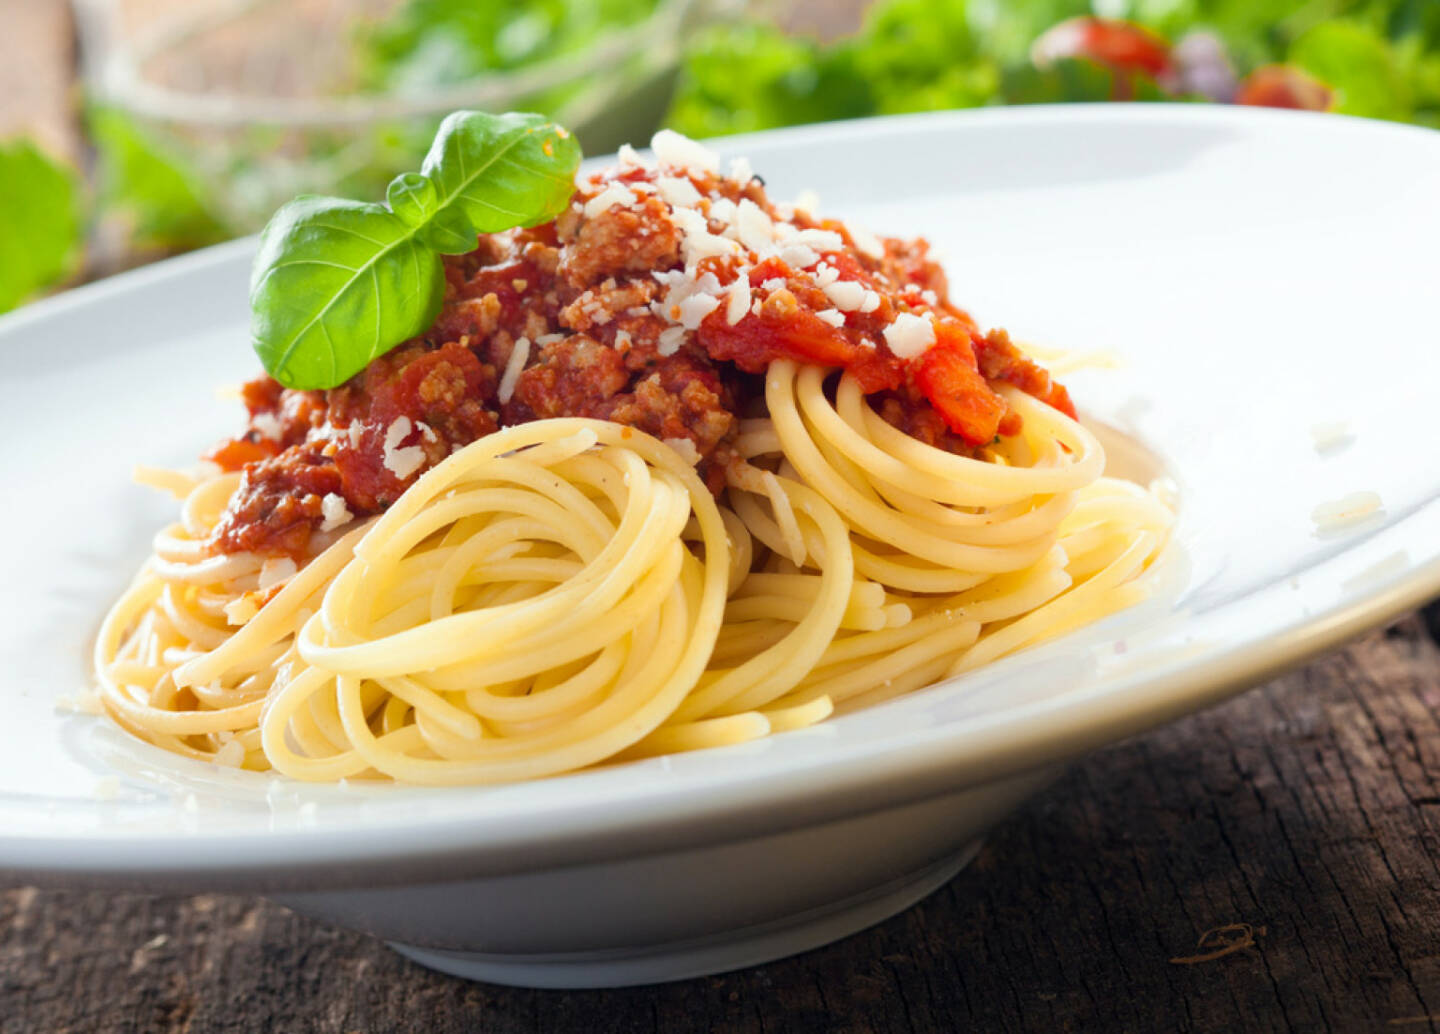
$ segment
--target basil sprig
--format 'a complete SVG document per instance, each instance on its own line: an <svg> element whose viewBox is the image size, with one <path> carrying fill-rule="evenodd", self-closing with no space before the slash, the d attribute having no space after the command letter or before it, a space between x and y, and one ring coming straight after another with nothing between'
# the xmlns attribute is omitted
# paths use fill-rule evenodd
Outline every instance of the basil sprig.
<svg viewBox="0 0 1440 1034"><path fill-rule="evenodd" d="M379 356L431 326L440 309L445 285L440 254L462 254L475 248L477 235L542 223L562 211L572 195L581 152L574 136L539 115L460 111L445 118L419 172L401 174L388 186L386 203L365 203L317 196L300 197L280 208L263 232L250 283L252 345L269 373L288 388L323 389L339 386Z"/></svg>

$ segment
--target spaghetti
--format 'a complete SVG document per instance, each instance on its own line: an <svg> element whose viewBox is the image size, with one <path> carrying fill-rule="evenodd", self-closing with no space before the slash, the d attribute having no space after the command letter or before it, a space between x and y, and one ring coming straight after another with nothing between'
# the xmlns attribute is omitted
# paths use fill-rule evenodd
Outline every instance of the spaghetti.
<svg viewBox="0 0 1440 1034"><path fill-rule="evenodd" d="M377 361L355 382L323 394L247 385L253 431L215 454L229 470L198 477L147 471L144 479L183 498L179 520L156 537L154 555L105 620L94 653L104 709L129 731L177 754L311 781L375 776L422 784L492 783L544 777L609 762L734 743L806 726L967 671L1133 604L1148 592L1173 515L1151 491L1105 476L1102 445L1070 415L1068 395L1000 336L980 337L967 315L914 290L915 278L944 286L914 252L885 244L886 257L862 263L849 228L828 224L782 254L808 274L748 251L727 284L714 274L718 250L679 278L683 247L627 281L592 264L634 257L585 250L586 226L585 222L483 244L488 262L465 274L487 292L442 313L435 336ZM655 183L675 198L764 195L691 170L687 194L667 175L630 169L623 184ZM580 267L627 306L603 312L564 279ZM609 351L637 368L629 395L604 387ZM686 292L674 310L630 304L656 283ZM615 214L594 201L621 189L600 179L583 188L577 210ZM490 321L481 350L448 324L463 317ZM676 351L671 317L696 323L686 351ZM736 300L693 307L692 287ZM871 318L889 321L883 344L868 337ZM533 338L504 331L503 318L535 330ZM649 213L663 213L652 192L636 191ZM725 363L765 371L752 384ZM826 261L793 252L831 244ZM803 276L820 285L809 310ZM506 398L484 408L498 381ZM526 254L522 271L502 248Z"/></svg>
<svg viewBox="0 0 1440 1034"><path fill-rule="evenodd" d="M741 442L758 452L734 464L720 505L674 448L617 424L571 418L518 425L473 443L428 473L383 515L327 544L279 588L260 589L265 564L257 557L198 554L235 479L219 477L190 487L179 523L158 536L156 558L109 614L95 648L104 706L128 730L178 753L317 781L376 774L411 783L490 783L556 774L604 761L720 745L799 727L930 684L1133 603L1148 591L1143 574L1164 540L1170 513L1154 496L1127 482L1097 476L1104 457L1092 436L1065 416L1026 406L1026 436L1007 444L1003 463L960 458L887 432L842 382L833 407L821 389L821 370L777 362L766 387L773 418L749 426ZM237 631L226 618L272 593Z"/></svg>

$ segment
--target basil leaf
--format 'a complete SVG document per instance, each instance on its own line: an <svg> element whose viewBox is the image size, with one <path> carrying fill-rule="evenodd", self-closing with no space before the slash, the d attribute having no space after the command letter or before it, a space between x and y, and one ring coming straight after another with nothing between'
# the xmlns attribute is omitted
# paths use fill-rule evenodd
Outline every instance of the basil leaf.
<svg viewBox="0 0 1440 1034"><path fill-rule="evenodd" d="M454 254L474 250L476 234L536 225L559 214L575 190L573 175L582 155L575 137L539 115L507 113L498 117L479 112L461 111L446 117L421 167L421 174L435 184L439 206L426 232L426 240L439 251Z"/></svg>
<svg viewBox="0 0 1440 1034"><path fill-rule="evenodd" d="M81 199L77 176L67 168L49 159L28 139L18 139L10 143L0 143L0 184L5 185L0 195L0 312L5 312L74 271L81 238Z"/></svg>
<svg viewBox="0 0 1440 1034"><path fill-rule="evenodd" d="M336 387L401 342L426 330L439 312L445 283L439 256L416 239L417 230L384 206L322 197L304 197L284 205L264 230L251 281L252 343L268 372L287 387L308 389Z"/></svg>
<svg viewBox="0 0 1440 1034"><path fill-rule="evenodd" d="M417 173L404 173L392 180L387 189L387 202L391 210L410 227L420 227L433 217L438 201L438 193L433 181Z"/></svg>
<svg viewBox="0 0 1440 1034"><path fill-rule="evenodd" d="M444 120L420 173L401 174L389 184L386 204L367 204L330 198L306 197L290 202L275 215L263 233L251 280L252 344L268 372L287 387L325 390L339 385L398 344L427 330L440 310L445 284L439 253L467 253L475 248L478 235L545 222L563 210L574 190L573 177L582 154L569 132L537 115L456 112Z"/></svg>

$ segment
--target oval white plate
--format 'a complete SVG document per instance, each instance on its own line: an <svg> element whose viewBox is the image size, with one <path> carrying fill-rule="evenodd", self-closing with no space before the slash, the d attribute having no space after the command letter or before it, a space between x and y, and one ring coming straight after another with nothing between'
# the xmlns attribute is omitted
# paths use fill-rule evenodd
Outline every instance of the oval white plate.
<svg viewBox="0 0 1440 1034"><path fill-rule="evenodd" d="M826 210L887 234L929 236L945 258L954 297L981 320L1048 347L1114 353L1122 365L1066 377L1084 412L1157 452L1181 489L1173 594L964 678L822 726L750 744L510 787L444 790L359 785L315 787L188 762L131 741L98 718L56 712L56 699L86 688L89 637L172 507L128 483L133 463L184 464L239 424L239 409L213 393L254 373L245 330L250 241L237 242L68 293L0 320L0 393L6 400L0 615L0 869L113 883L262 889L310 910L438 951L411 950L442 968L521 983L621 983L699 973L797 950L879 919L950 876L975 836L1033 789L1057 763L1223 698L1440 592L1440 451L1431 448L1440 344L1433 247L1440 234L1440 133L1374 122L1221 107L1112 106L990 110L814 127L725 142L724 153L747 154L780 199L814 187ZM1319 530L1314 508L1357 492L1376 493L1379 509L1342 530ZM456 887L485 909L455 912Z"/></svg>

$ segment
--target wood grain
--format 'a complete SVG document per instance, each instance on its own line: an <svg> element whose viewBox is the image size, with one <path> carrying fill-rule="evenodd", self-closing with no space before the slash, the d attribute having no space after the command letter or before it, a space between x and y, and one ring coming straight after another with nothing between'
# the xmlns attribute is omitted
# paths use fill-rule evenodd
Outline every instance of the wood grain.
<svg viewBox="0 0 1440 1034"><path fill-rule="evenodd" d="M1418 615L1214 710L1092 756L995 833L972 867L918 907L839 944L758 969L671 985L603 992L535 992L472 984L426 972L368 938L320 926L269 903L219 896L181 898L11 889L0 894L0 1032L456 1031L521 1032L823 1031L850 1034L927 1034L945 1031L1428 1031L1440 1013L1440 869L1436 863L1440 784L1440 651ZM1253 926L1256 945L1214 961L1182 966L1205 930L1234 922Z"/></svg>

